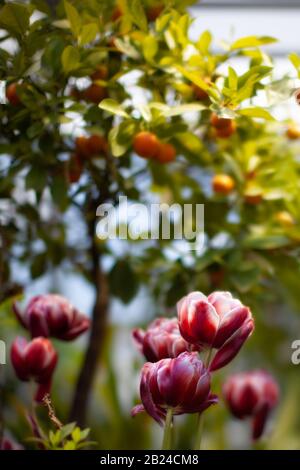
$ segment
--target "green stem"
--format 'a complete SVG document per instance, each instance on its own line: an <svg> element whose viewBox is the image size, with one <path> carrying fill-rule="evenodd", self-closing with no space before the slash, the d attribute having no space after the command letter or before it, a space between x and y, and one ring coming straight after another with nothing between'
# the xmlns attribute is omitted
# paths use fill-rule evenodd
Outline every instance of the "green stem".
<svg viewBox="0 0 300 470"><path fill-rule="evenodd" d="M195 442L195 446L194 450L201 450L202 437L203 433L204 423L204 417L202 413L198 415L198 420L196 436Z"/></svg>
<svg viewBox="0 0 300 470"><path fill-rule="evenodd" d="M195 450L201 450L201 445L203 432L204 424L204 417L202 413L198 415L198 420L196 436L196 442L194 451ZM211 359L213 350L211 347L207 352L204 362L206 368L208 368L210 364Z"/></svg>
<svg viewBox="0 0 300 470"><path fill-rule="evenodd" d="M210 349L208 349L206 357L204 363L205 363L205 367L208 368L210 364L211 359L213 350L211 347Z"/></svg>
<svg viewBox="0 0 300 470"><path fill-rule="evenodd" d="M172 408L168 408L166 418L164 430L163 442L162 446L162 450L170 450L172 446L171 447L172 441L172 423L173 413Z"/></svg>

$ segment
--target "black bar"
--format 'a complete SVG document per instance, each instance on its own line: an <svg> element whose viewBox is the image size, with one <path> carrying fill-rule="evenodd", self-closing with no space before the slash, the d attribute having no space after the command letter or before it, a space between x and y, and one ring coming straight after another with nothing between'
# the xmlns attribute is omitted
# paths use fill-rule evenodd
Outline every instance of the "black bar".
<svg viewBox="0 0 300 470"><path fill-rule="evenodd" d="M0 460L1 470L5 464L13 465L30 463L30 469L33 464L45 464L49 465L59 463L60 467L64 464L78 465L81 468L90 470L96 468L100 465L120 466L126 468L136 468L142 465L158 465L166 467L177 465L193 466L198 469L204 465L217 464L223 466L236 464L236 467L243 468L245 464L249 465L258 464L266 464L275 468L284 466L285 469L290 464L299 464L300 460L300 451L192 451L95 451L7 451L0 452Z"/></svg>

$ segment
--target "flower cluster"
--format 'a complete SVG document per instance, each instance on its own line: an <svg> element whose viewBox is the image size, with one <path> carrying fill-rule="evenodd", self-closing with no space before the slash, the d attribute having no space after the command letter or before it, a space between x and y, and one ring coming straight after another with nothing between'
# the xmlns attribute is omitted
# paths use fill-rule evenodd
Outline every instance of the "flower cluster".
<svg viewBox="0 0 300 470"><path fill-rule="evenodd" d="M141 370L140 395L142 403L133 408L132 415L145 411L160 424L166 423L168 412L171 416L188 413L201 413L213 404L217 403L218 397L211 392L211 374L217 370L222 368L232 361L254 329L254 321L250 310L228 292L214 292L207 296L200 292L192 292L180 300L177 305L178 318L160 318L151 323L147 330L135 329L133 333L134 342L147 361ZM232 413L239 418L250 416L254 417L253 426L253 439L261 436L267 416L276 403L278 395L278 388L272 377L263 372L244 373L229 379L224 388L224 396ZM205 354L204 362L200 357Z"/></svg>
<svg viewBox="0 0 300 470"><path fill-rule="evenodd" d="M74 339L84 332L89 328L90 321L86 316L82 314L66 299L60 295L52 294L47 294L34 297L29 302L23 313L15 303L13 307L15 314L20 322L31 334L32 340L28 342L24 337L17 337L13 342L11 348L11 360L17 376L22 381L28 381L33 380L38 385L35 397L35 402L41 402L46 394L50 392L53 373L57 364L58 356L56 351L49 337L52 337L67 341Z"/></svg>

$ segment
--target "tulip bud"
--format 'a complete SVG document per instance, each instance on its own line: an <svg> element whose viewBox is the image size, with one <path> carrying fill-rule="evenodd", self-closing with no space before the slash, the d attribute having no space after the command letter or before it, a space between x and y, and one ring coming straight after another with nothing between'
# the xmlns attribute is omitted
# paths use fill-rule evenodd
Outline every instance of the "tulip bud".
<svg viewBox="0 0 300 470"><path fill-rule="evenodd" d="M200 350L195 346L193 346L185 341L180 334L177 318L168 319L166 318L159 318L152 322L146 330L138 329L133 330L133 337L138 348L148 361L155 362L165 358L175 358L184 351Z"/></svg>
<svg viewBox="0 0 300 470"><path fill-rule="evenodd" d="M8 451L15 450L24 450L23 446L17 443L13 440L7 437L2 437L4 438L0 439L0 450Z"/></svg>
<svg viewBox="0 0 300 470"><path fill-rule="evenodd" d="M50 392L52 376L57 362L57 354L50 340L40 337L34 339L29 342L24 338L18 336L14 341L11 348L11 360L17 376L20 380L25 381L33 380L40 385L39 386L35 398L36 402L41 402L45 395Z"/></svg>
<svg viewBox="0 0 300 470"><path fill-rule="evenodd" d="M199 359L196 352L184 352L177 357L172 359L171 358L163 359L155 363L148 362L143 366L141 374L140 392L142 404L133 408L132 413L132 417L144 410L160 424L162 424L165 418L168 409L172 407L172 415L178 415L188 413L200 413L213 404L217 403L217 396L210 394L210 374Z"/></svg>
<svg viewBox="0 0 300 470"><path fill-rule="evenodd" d="M225 366L234 358L246 340L252 332L254 328L254 322L249 308L244 306L238 299L234 299L229 292L214 292L207 297L200 292L193 292L188 295L179 301L177 305L180 332L184 339L190 343L201 347L205 347L209 349L214 348L218 350L212 361L209 371L213 371Z"/></svg>
<svg viewBox="0 0 300 470"><path fill-rule="evenodd" d="M37 296L32 298L24 312L21 312L16 304L14 304L14 310L16 315L23 326L30 331L32 337L42 336L45 337L54 337L59 339L68 341L76 338L90 327L90 320L84 315L79 312L68 300L61 296L56 294L46 294Z"/></svg>
<svg viewBox="0 0 300 470"><path fill-rule="evenodd" d="M254 440L260 438L263 433L266 421L271 411L278 402L279 394L279 389L277 384L270 374L262 370L255 370L249 372L241 373L233 375L227 380L223 387L223 394L226 402L230 410L234 416L240 419L244 419L248 417L252 417L252 437Z"/></svg>

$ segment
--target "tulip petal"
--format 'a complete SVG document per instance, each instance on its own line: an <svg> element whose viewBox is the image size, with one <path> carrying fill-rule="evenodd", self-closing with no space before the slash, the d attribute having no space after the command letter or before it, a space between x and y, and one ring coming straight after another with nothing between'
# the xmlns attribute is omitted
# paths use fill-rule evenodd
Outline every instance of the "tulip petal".
<svg viewBox="0 0 300 470"><path fill-rule="evenodd" d="M150 381L152 373L152 367L156 369L156 365L151 363L147 363L143 366L140 387L140 394L142 402L147 413L157 421L160 425L164 425L163 424L164 413L162 409L158 408L155 404L153 400L150 388Z"/></svg>
<svg viewBox="0 0 300 470"><path fill-rule="evenodd" d="M247 307L243 306L238 306L223 316L220 323L217 334L214 340L213 347L217 349L224 345L224 344L242 325L247 318L251 316L250 311Z"/></svg>
<svg viewBox="0 0 300 470"><path fill-rule="evenodd" d="M138 414L142 412L145 412L145 409L143 405L141 404L134 406L131 411L131 416L134 417Z"/></svg>
<svg viewBox="0 0 300 470"><path fill-rule="evenodd" d="M24 316L16 302L14 302L12 306L13 311L15 314L17 318L21 325L25 328L27 328L27 325L25 321Z"/></svg>
<svg viewBox="0 0 300 470"><path fill-rule="evenodd" d="M57 338L67 341L70 341L75 339L80 335L85 332L90 328L90 319L85 316L81 314L78 314L76 321L65 333L61 334L56 334Z"/></svg>
<svg viewBox="0 0 300 470"><path fill-rule="evenodd" d="M252 424L252 436L253 440L257 440L258 439L262 436L268 416L269 416L270 410L269 406L266 404L257 412L253 419Z"/></svg>
<svg viewBox="0 0 300 470"><path fill-rule="evenodd" d="M29 378L29 372L24 358L25 356L25 352L27 344L28 344L24 337L17 337L14 341L11 347L11 361L14 367L17 377L21 380L27 381Z"/></svg>
<svg viewBox="0 0 300 470"><path fill-rule="evenodd" d="M157 377L158 388L165 402L169 406L178 406L184 401L186 396L191 394L187 393L189 388L195 389L197 385L198 376L196 373L195 366L193 363L193 356L197 357L197 353L183 353L178 356L176 360L171 360L158 370ZM196 358L197 364L201 362Z"/></svg>
<svg viewBox="0 0 300 470"><path fill-rule="evenodd" d="M138 349L142 354L143 351L143 343L145 335L145 331L140 328L137 328L132 331L132 335L134 342Z"/></svg>
<svg viewBox="0 0 300 470"><path fill-rule="evenodd" d="M47 323L46 317L39 314L37 311L33 310L30 315L28 319L29 323L28 325L32 338L40 337L49 337L50 333L49 334L49 329Z"/></svg>
<svg viewBox="0 0 300 470"><path fill-rule="evenodd" d="M250 319L244 323L240 329L236 332L215 355L209 368L211 372L219 369L223 367L229 363L237 354L246 340L254 330L254 323L252 319Z"/></svg>

